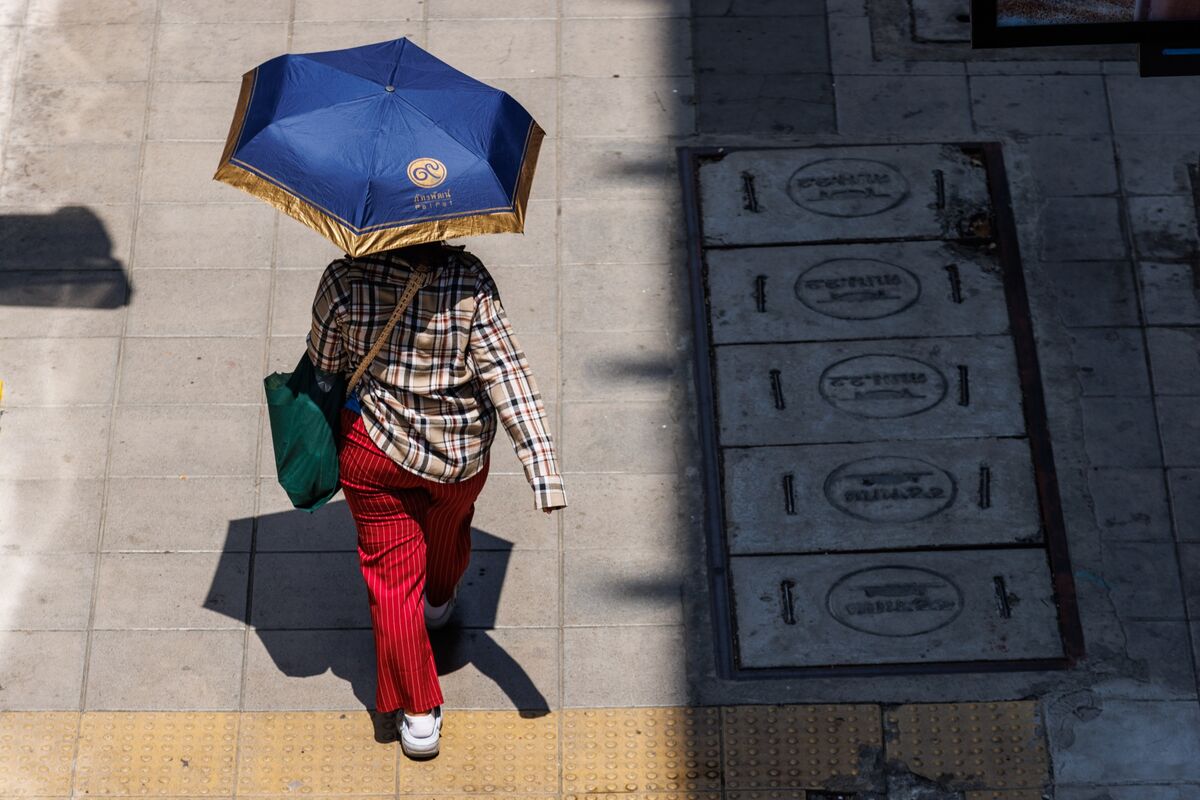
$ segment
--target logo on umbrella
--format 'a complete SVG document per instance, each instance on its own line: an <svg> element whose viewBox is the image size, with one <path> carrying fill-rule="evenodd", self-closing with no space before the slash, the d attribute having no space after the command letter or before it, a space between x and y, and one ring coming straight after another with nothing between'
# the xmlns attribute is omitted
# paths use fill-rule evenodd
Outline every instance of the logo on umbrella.
<svg viewBox="0 0 1200 800"><path fill-rule="evenodd" d="M438 160L433 158L417 158L410 162L407 168L407 173L410 180L416 185L423 188L430 188L440 185L446 178L446 166Z"/></svg>

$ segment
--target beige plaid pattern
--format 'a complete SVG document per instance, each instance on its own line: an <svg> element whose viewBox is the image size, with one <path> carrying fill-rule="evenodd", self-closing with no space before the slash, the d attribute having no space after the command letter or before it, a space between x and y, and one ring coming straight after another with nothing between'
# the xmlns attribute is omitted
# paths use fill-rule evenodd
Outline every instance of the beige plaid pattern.
<svg viewBox="0 0 1200 800"><path fill-rule="evenodd" d="M380 352L367 369L357 389L368 434L379 447L406 470L441 483L465 480L483 468L499 420L505 427L535 495L535 508L554 508L566 505L563 483L556 461L543 403L525 357L507 319L495 283L481 261L460 247L445 247L445 256L426 286L420 289ZM400 257L386 253L332 261L323 274L315 298L307 351L317 369L327 372L352 373L384 328L412 270Z"/></svg>

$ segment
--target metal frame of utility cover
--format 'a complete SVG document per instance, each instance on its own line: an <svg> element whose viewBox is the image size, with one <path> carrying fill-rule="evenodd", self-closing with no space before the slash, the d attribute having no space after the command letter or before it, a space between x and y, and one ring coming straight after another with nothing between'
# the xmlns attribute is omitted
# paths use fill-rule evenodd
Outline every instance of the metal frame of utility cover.
<svg viewBox="0 0 1200 800"><path fill-rule="evenodd" d="M693 320L695 381L699 423L699 439L703 473L707 565L717 673L722 679L746 679L1068 669L1084 656L1085 650L1046 415L1044 396L1001 146L998 142L942 142L976 152L982 157L988 188L993 236L998 248L1011 337L1015 347L1019 381L1031 458L1064 655L1057 658L874 664L778 668L744 668L735 663L730 556L726 539L721 449L718 444L713 363L714 355L710 328L698 172L702 161L718 161L731 152L812 149L823 147L851 148L855 146L839 143L786 147L678 147L677 154L684 201L690 293ZM773 242L771 246L807 246L812 242ZM1005 546L988 545L997 551Z"/></svg>

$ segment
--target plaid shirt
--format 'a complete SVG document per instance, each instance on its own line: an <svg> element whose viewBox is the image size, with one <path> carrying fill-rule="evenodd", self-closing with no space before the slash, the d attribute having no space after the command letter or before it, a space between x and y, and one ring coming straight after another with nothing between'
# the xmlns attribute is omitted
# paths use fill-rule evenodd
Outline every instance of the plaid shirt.
<svg viewBox="0 0 1200 800"><path fill-rule="evenodd" d="M421 288L357 387L367 434L386 454L409 471L438 482L464 481L482 469L495 434L497 416L504 425L535 495L535 509L566 506L563 483L557 464L543 404L526 359L510 327L493 280L479 259L459 247L446 247L447 257L425 287ZM324 271L315 298L307 351L316 367L325 372L352 373L385 326L412 270L408 263L394 254L384 254L335 260Z"/></svg>

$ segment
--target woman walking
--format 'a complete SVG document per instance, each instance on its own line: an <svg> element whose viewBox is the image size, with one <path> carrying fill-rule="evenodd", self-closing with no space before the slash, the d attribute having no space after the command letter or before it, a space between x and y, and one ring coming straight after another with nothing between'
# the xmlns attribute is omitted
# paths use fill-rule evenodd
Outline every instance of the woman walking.
<svg viewBox="0 0 1200 800"><path fill-rule="evenodd" d="M481 262L463 249L438 242L333 261L324 272L314 299L308 353L321 378L352 370L361 362L379 336L410 280L421 286L343 408L338 446L340 482L356 524L361 568L367 586L375 640L378 680L375 706L380 713L397 712L402 750L412 758L438 754L443 699L426 628L442 627L453 613L459 583L469 564L473 505L487 477L489 450L499 421L505 428L533 490L535 507L549 513L567 504L540 393L510 326L493 280Z"/></svg>

